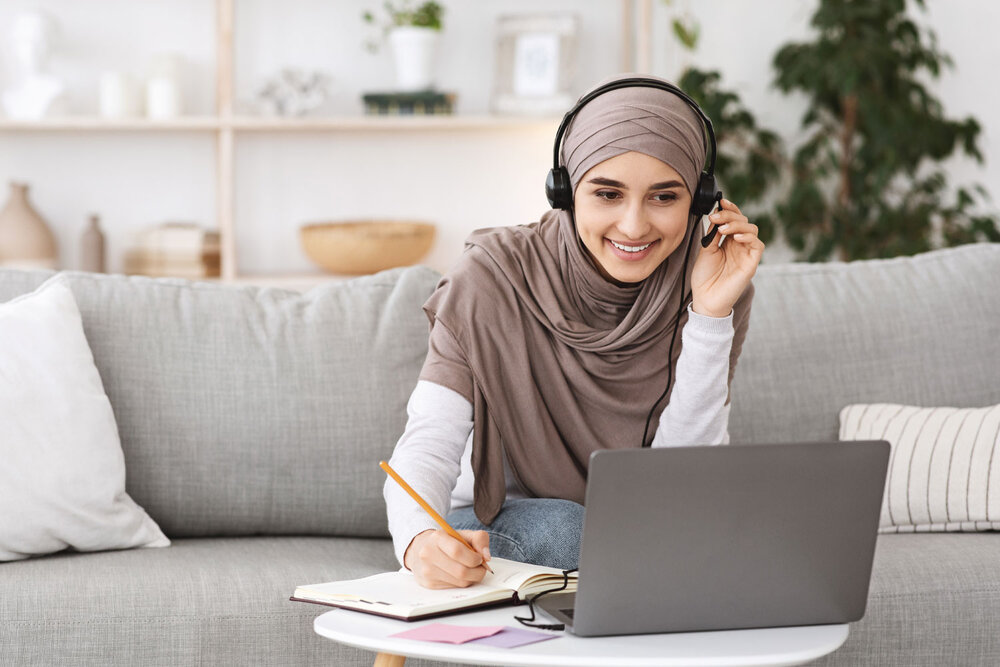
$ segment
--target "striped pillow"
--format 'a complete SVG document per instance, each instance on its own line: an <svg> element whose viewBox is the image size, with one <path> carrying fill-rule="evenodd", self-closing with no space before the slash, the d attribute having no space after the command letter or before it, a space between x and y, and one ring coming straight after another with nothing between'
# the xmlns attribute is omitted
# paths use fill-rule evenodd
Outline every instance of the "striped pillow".
<svg viewBox="0 0 1000 667"><path fill-rule="evenodd" d="M892 533L997 530L1000 526L1000 405L975 409L939 408L924 408L894 404L858 404L845 406L840 413L840 440L885 439L892 445L879 531Z"/></svg>

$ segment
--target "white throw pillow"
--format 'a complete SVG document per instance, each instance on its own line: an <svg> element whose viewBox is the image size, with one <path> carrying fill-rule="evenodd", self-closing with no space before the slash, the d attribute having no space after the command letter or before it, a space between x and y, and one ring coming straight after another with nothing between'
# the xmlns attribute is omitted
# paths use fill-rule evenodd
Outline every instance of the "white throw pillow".
<svg viewBox="0 0 1000 667"><path fill-rule="evenodd" d="M840 413L840 438L846 440L887 440L892 446L880 523L880 532L932 532L993 530L1000 529L1000 405L981 408L924 408L894 404L858 404L846 406Z"/></svg>
<svg viewBox="0 0 1000 667"><path fill-rule="evenodd" d="M80 313L71 290L56 275L32 293L0 305L0 560L11 561L64 550L93 551L171 544L157 525L125 492L125 465L114 415L85 336Z"/></svg>

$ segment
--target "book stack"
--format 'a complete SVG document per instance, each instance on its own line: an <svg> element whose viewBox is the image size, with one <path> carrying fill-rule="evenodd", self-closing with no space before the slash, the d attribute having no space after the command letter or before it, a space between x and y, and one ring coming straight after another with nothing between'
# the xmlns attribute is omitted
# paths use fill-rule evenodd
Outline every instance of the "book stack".
<svg viewBox="0 0 1000 667"><path fill-rule="evenodd" d="M454 104L456 96L454 93L445 93L429 90L407 93L397 92L373 93L363 94L363 100L366 114L375 115L445 115L453 113Z"/></svg>
<svg viewBox="0 0 1000 667"><path fill-rule="evenodd" d="M133 246L125 252L125 273L161 277L177 277L191 279L219 277L221 266L220 239L217 231L205 229L194 223L168 222L142 231L135 238Z"/></svg>

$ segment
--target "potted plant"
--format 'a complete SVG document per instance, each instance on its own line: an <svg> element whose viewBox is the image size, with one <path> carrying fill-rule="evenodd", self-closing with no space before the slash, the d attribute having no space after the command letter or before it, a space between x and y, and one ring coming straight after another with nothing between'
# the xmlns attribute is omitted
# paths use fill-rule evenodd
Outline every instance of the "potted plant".
<svg viewBox="0 0 1000 667"><path fill-rule="evenodd" d="M389 19L383 24L383 34L387 36L394 56L397 84L399 91L412 91L427 90L433 88L435 54L442 25L443 7L437 2L430 0L421 3L414 8L410 0L402 0L398 3L391 0L386 0L383 5ZM362 15L365 22L375 24L377 19L369 10Z"/></svg>

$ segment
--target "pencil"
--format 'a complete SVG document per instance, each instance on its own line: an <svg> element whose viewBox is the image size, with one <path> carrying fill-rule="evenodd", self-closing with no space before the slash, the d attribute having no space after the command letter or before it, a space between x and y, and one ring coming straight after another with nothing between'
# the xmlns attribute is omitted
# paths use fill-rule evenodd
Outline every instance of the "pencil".
<svg viewBox="0 0 1000 667"><path fill-rule="evenodd" d="M391 468L385 460L379 462L379 466L403 488L442 528L447 534L460 542L473 552L478 553L474 547L467 541L453 528L399 475ZM484 559L483 565L490 573L494 573Z"/></svg>

